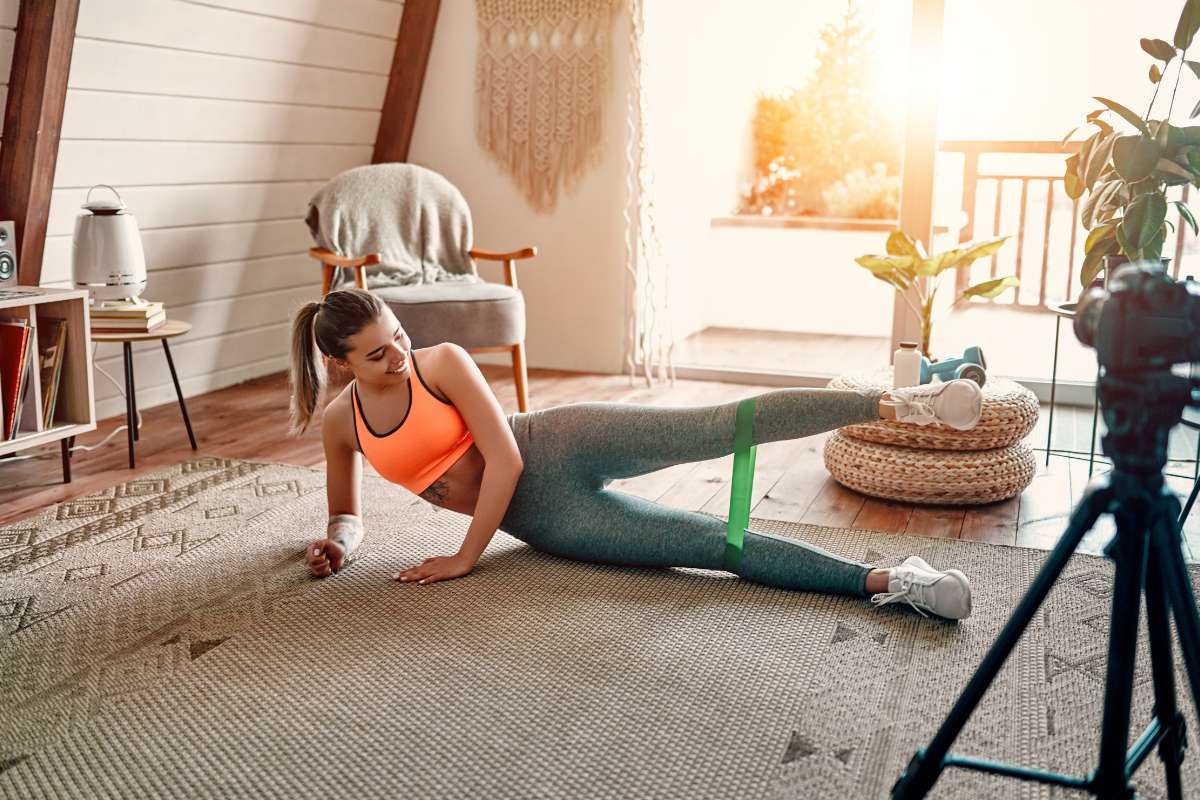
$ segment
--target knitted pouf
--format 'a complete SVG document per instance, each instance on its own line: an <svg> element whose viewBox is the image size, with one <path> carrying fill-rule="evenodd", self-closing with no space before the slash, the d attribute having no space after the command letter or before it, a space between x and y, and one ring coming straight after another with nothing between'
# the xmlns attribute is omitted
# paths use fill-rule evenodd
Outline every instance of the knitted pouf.
<svg viewBox="0 0 1200 800"><path fill-rule="evenodd" d="M1032 391L1011 380L989 376L983 388L982 416L977 425L969 431L959 431L939 423L923 426L891 421L883 421L847 426L839 429L842 434L859 440L917 448L941 450L984 450L1007 447L1024 439L1037 423L1039 408L1038 400ZM827 388L857 390L868 389L883 390L890 389L892 384L892 367L887 367L874 372L834 377Z"/></svg>
<svg viewBox="0 0 1200 800"><path fill-rule="evenodd" d="M1032 480L1036 471L1036 461L1032 450L1024 441L993 449L964 451L919 449L871 442L846 436L839 431L828 439L824 449L825 464L833 478L848 488L875 497L912 503L960 505L983 504L1010 498L1021 492Z"/></svg>

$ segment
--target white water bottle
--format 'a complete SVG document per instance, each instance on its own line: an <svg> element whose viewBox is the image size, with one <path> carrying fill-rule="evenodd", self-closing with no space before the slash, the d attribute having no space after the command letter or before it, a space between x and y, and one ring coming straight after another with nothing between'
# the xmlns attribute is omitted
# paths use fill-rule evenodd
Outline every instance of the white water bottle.
<svg viewBox="0 0 1200 800"><path fill-rule="evenodd" d="M920 367L922 355L918 349L918 343L904 340L894 354L894 363L893 388L916 386L920 384Z"/></svg>

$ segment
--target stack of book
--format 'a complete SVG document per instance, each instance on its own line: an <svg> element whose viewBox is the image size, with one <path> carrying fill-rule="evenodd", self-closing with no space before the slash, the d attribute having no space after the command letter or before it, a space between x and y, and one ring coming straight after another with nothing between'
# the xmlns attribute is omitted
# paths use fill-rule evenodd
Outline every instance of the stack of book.
<svg viewBox="0 0 1200 800"><path fill-rule="evenodd" d="M94 305L90 311L90 326L93 331L132 332L147 332L164 323L166 319L165 309L162 302L147 301L144 305Z"/></svg>

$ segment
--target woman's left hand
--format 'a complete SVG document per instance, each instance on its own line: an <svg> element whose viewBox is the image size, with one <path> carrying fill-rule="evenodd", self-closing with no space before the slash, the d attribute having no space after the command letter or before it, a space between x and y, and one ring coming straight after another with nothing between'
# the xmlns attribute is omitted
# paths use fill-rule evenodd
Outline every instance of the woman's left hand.
<svg viewBox="0 0 1200 800"><path fill-rule="evenodd" d="M460 554L452 556L442 556L428 558L420 565L398 573L393 578L402 582L415 581L420 584L426 584L441 580L447 580L457 578L468 574L474 567L476 561Z"/></svg>

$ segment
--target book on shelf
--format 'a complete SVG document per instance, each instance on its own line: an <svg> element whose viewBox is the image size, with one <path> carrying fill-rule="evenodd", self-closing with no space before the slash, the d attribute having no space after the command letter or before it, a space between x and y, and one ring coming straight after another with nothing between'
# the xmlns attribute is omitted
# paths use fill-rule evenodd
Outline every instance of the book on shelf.
<svg viewBox="0 0 1200 800"><path fill-rule="evenodd" d="M133 318L112 319L91 317L91 330L95 332L149 332L166 321L165 310L145 319Z"/></svg>
<svg viewBox="0 0 1200 800"><path fill-rule="evenodd" d="M39 317L37 334L39 357L38 361L42 391L42 405L43 424L46 429L52 428L59 385L61 379L63 362L65 358L65 345L68 327L65 318L47 317Z"/></svg>
<svg viewBox="0 0 1200 800"><path fill-rule="evenodd" d="M147 301L146 305L102 306L95 306L90 309L90 315L92 319L145 319L165 311L164 304L159 301Z"/></svg>
<svg viewBox="0 0 1200 800"><path fill-rule="evenodd" d="M40 410L36 401L36 383L39 371L37 367L38 361L36 336L30 334L27 338L27 349L22 378L23 385L17 415L17 424L13 432L13 436L25 432L34 433L38 431L38 417Z"/></svg>
<svg viewBox="0 0 1200 800"><path fill-rule="evenodd" d="M28 370L26 364L31 327L27 322L10 320L0 320L0 381L4 386L2 431L0 438L11 439L15 434L20 416L22 398L26 387Z"/></svg>

